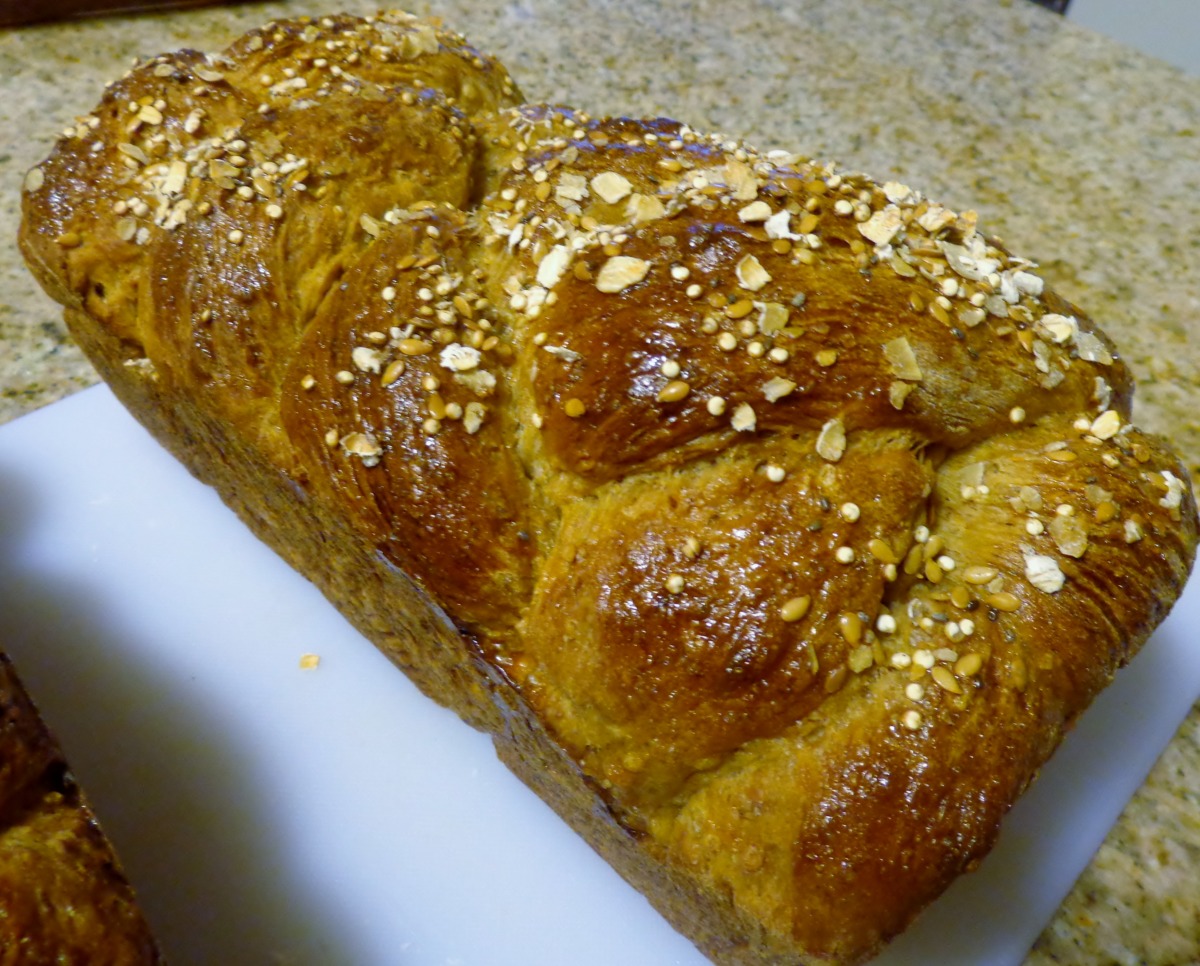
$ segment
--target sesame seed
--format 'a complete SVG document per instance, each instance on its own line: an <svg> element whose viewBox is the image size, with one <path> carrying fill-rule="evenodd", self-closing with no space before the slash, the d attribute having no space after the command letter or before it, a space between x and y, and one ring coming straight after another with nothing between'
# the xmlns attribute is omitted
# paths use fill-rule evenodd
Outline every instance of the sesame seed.
<svg viewBox="0 0 1200 966"><path fill-rule="evenodd" d="M926 649L916 649L912 655L912 660L914 664L927 670L933 667L935 663L935 659L933 653Z"/></svg>
<svg viewBox="0 0 1200 966"><path fill-rule="evenodd" d="M658 401L663 402L675 402L683 399L690 393L690 386L686 381L678 380L673 380L665 385L660 391L657 396Z"/></svg>
<svg viewBox="0 0 1200 966"><path fill-rule="evenodd" d="M966 583L976 585L983 585L988 583L997 576L998 572L995 568L986 566L972 565L965 568L962 573L962 577Z"/></svg>
<svg viewBox="0 0 1200 966"><path fill-rule="evenodd" d="M690 273L688 267L681 265L673 265L670 270L671 277L678 281L682 281L688 278Z"/></svg>
<svg viewBox="0 0 1200 966"><path fill-rule="evenodd" d="M957 694L962 694L962 689L952 672L944 666L939 665L931 669L930 673L934 681L944 690L950 693Z"/></svg>
<svg viewBox="0 0 1200 966"><path fill-rule="evenodd" d="M674 360L667 360L660 366L660 373L670 379L674 379L680 374L681 368L678 362Z"/></svg>
<svg viewBox="0 0 1200 966"><path fill-rule="evenodd" d="M1045 527L1041 520L1035 519L1029 519L1025 525L1025 529L1028 534L1034 536L1041 535L1044 531Z"/></svg>
<svg viewBox="0 0 1200 966"><path fill-rule="evenodd" d="M731 319L741 319L748 315L754 308L753 302L749 299L741 299L726 306L724 310L725 315Z"/></svg>
<svg viewBox="0 0 1200 966"><path fill-rule="evenodd" d="M912 663L912 657L908 653L902 652L896 652L890 657L890 662L895 668L902 669L909 667Z"/></svg>
<svg viewBox="0 0 1200 966"><path fill-rule="evenodd" d="M877 537L871 539L868 543L867 548L871 555L885 564L894 564L898 562L897 558L890 545L883 540Z"/></svg>
<svg viewBox="0 0 1200 966"><path fill-rule="evenodd" d="M841 516L846 520L850 522L854 522L858 520L860 516L860 509L857 504L851 502L847 502L842 504L839 510Z"/></svg>
<svg viewBox="0 0 1200 966"><path fill-rule="evenodd" d="M335 380L339 383L345 385L349 385L353 383L355 378L353 373L347 370L339 370L335 375Z"/></svg>
<svg viewBox="0 0 1200 966"><path fill-rule="evenodd" d="M706 408L709 413L714 416L720 416L725 412L726 406L726 402L724 398L720 396L711 396L706 403Z"/></svg>
<svg viewBox="0 0 1200 966"><path fill-rule="evenodd" d="M1001 591L989 595L984 601L988 606L1002 612L1014 612L1020 608L1021 604L1020 600L1014 594L1005 591Z"/></svg>
<svg viewBox="0 0 1200 966"><path fill-rule="evenodd" d="M665 589L672 594L677 594L682 592L685 587L685 581L682 575L677 574L673 574L668 577L664 583Z"/></svg>
<svg viewBox="0 0 1200 966"><path fill-rule="evenodd" d="M1020 407L1015 407L1010 410L1009 417L1011 422L1018 424L1024 421L1026 417L1026 414L1024 409Z"/></svg>
<svg viewBox="0 0 1200 966"><path fill-rule="evenodd" d="M405 359L395 359L387 365L382 374L381 379L381 384L386 387L395 383L404 372L406 367Z"/></svg>
<svg viewBox="0 0 1200 966"><path fill-rule="evenodd" d="M700 285L694 283L686 288L686 294L689 298L696 299L700 297L702 293L702 289Z"/></svg>
<svg viewBox="0 0 1200 966"><path fill-rule="evenodd" d="M956 662L953 669L955 674L962 677L971 677L978 673L982 667L982 658L980 654L972 652L965 655Z"/></svg>
<svg viewBox="0 0 1200 966"><path fill-rule="evenodd" d="M924 687L919 682L910 682L905 689L906 697L913 701L919 701L924 697L925 691Z"/></svg>
<svg viewBox="0 0 1200 966"><path fill-rule="evenodd" d="M767 464L765 468L765 472L769 480L776 483L781 482L786 476L786 471L781 467L775 464Z"/></svg>
<svg viewBox="0 0 1200 966"><path fill-rule="evenodd" d="M857 644L861 641L863 632L862 621L858 614L850 612L839 613L838 622L839 631L845 640L852 645Z"/></svg>
<svg viewBox="0 0 1200 966"><path fill-rule="evenodd" d="M838 547L835 552L835 558L839 563L848 564L854 562L856 555L854 549L851 547L843 545Z"/></svg>
<svg viewBox="0 0 1200 966"><path fill-rule="evenodd" d="M231 229L227 235L227 239L234 244L240 244L244 239L244 233L239 229Z"/></svg>
<svg viewBox="0 0 1200 966"><path fill-rule="evenodd" d="M768 355L772 362L781 363L788 361L789 355L789 351L781 347L773 347L770 351Z"/></svg>
<svg viewBox="0 0 1200 966"><path fill-rule="evenodd" d="M575 418L582 417L586 412L586 405L579 398L568 398L563 405L563 410L568 417Z"/></svg>
<svg viewBox="0 0 1200 966"><path fill-rule="evenodd" d="M922 717L920 713L914 710L908 710L902 717L902 722L905 728L912 731L918 730L922 724Z"/></svg>
<svg viewBox="0 0 1200 966"><path fill-rule="evenodd" d="M888 613L884 613L879 615L875 623L876 630L881 633L888 634L893 633L896 629L897 625L894 617Z"/></svg>
<svg viewBox="0 0 1200 966"><path fill-rule="evenodd" d="M717 342L718 348L726 352L734 350L737 346L737 339L732 332L724 331L718 337Z"/></svg>
<svg viewBox="0 0 1200 966"><path fill-rule="evenodd" d="M790 623L801 620L809 611L811 604L811 596L805 595L789 599L781 608L780 615L783 620Z"/></svg>

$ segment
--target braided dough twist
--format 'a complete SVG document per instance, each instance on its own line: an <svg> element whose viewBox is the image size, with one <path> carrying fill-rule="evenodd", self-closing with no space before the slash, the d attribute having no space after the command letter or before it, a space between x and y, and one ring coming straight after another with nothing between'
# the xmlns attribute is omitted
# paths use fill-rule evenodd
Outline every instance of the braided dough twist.
<svg viewBox="0 0 1200 966"><path fill-rule="evenodd" d="M675 121L596 118L564 108L524 104L503 68L453 35L403 14L268 24L214 58L187 51L150 60L129 73L26 180L23 247L40 280L64 305L76 335L131 409L435 698L494 735L501 755L713 959L728 963L861 962L992 846L1000 820L1077 716L1162 619L1183 586L1195 547L1195 508L1185 472L1168 449L1130 424L1131 380L1113 344L975 223L908 188L697 132Z"/></svg>

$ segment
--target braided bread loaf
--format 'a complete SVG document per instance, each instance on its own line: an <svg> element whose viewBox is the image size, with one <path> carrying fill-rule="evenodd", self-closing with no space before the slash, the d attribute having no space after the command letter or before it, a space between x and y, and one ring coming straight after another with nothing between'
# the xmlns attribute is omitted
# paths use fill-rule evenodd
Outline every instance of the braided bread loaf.
<svg viewBox="0 0 1200 966"><path fill-rule="evenodd" d="M676 121L596 118L563 108L524 104L503 68L453 35L404 14L286 21L250 33L216 58L186 51L141 63L26 178L21 243L30 265L113 390L161 440L435 699L494 736L501 757L717 963L859 962L877 950L994 843L999 822L1076 717L1162 619L1182 588L1194 553L1197 518L1186 474L1168 448L1130 425L1131 379L1110 340L964 214L952 212L908 188L693 131Z"/></svg>
<svg viewBox="0 0 1200 966"><path fill-rule="evenodd" d="M0 652L0 964L91 963L129 966L160 963L161 957L111 845L100 828L81 789L70 774L62 752L21 683L8 657Z"/></svg>

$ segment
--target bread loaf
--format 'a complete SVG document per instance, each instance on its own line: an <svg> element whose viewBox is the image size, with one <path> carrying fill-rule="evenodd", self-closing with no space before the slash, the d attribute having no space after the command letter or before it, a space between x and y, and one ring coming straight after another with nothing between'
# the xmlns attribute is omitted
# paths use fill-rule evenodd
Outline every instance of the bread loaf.
<svg viewBox="0 0 1200 966"><path fill-rule="evenodd" d="M7 656L0 654L0 964L90 963L129 966L160 962L157 948L112 849L96 821L59 748L21 684Z"/></svg>
<svg viewBox="0 0 1200 966"><path fill-rule="evenodd" d="M1183 587L1195 551L1197 514L1186 472L1166 445L1131 424L1131 380L1117 350L1084 313L1049 291L1032 266L981 231L972 212L952 212L912 189L655 119L604 118L523 101L504 68L453 34L404 14L287 20L247 34L217 57L184 50L139 64L26 177L21 244L29 264L112 389L150 430L435 699L493 736L500 757L716 963L861 963L992 847L1001 820L1074 721L1165 615Z"/></svg>

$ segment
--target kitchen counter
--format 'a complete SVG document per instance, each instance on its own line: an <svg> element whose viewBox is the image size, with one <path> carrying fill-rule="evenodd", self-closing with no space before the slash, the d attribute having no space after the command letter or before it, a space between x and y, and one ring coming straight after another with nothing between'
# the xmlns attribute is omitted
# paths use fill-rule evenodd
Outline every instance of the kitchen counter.
<svg viewBox="0 0 1200 966"><path fill-rule="evenodd" d="M592 113L671 114L701 129L726 131L766 148L784 147L913 185L954 207L977 209L983 225L1036 262L1052 287L1087 310L1116 339L1139 380L1138 423L1173 436L1194 475L1200 463L1200 337L1200 279L1200 81L1084 30L1021 0L924 0L905 4L873 0L660 0L519 0L491 3L442 0L410 4L415 12L436 15L505 62L529 99L585 105ZM185 46L217 50L239 32L274 17L326 11L308 4L256 3L215 10L86 21L0 33L0 377L0 423L93 384L98 378L65 334L56 306L35 287L14 246L23 173L49 151L55 132L92 107L102 86L136 57ZM1200 709L1197 705L1029 955L1028 963L1200 963ZM366 14L379 3L340 0L336 8Z"/></svg>

